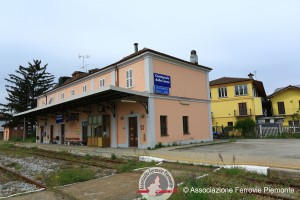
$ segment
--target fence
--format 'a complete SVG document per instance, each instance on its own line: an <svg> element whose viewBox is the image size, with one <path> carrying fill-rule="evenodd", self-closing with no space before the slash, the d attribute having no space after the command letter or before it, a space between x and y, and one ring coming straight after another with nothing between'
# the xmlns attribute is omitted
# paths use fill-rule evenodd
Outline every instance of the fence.
<svg viewBox="0 0 300 200"><path fill-rule="evenodd" d="M214 132L219 132L223 133L224 138L236 137L255 138L270 138L274 137L287 136L300 135L300 127L299 125L291 126L283 126L277 123L267 123L269 124L265 124L257 125L252 127L248 127L242 134L241 130L238 130L232 127L214 126L213 129Z"/></svg>

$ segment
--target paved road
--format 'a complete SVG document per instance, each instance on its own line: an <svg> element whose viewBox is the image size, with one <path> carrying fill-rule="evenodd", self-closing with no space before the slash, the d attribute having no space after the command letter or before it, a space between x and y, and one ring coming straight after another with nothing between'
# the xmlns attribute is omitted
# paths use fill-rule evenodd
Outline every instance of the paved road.
<svg viewBox="0 0 300 200"><path fill-rule="evenodd" d="M203 161L202 162L222 164L220 154L226 164L233 164L233 156L236 156L236 164L247 164L267 166L276 167L289 168L300 169L300 140L296 139L246 139L244 140L239 140L236 142L226 143L214 145L210 145L186 148L187 149L178 149L173 150L174 154L176 151L178 157L186 157L186 159L194 160L199 162Z"/></svg>

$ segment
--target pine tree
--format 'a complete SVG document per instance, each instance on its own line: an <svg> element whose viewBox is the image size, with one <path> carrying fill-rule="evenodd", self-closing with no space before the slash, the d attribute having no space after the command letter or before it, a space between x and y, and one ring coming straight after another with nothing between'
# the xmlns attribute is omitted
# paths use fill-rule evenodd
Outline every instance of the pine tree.
<svg viewBox="0 0 300 200"><path fill-rule="evenodd" d="M2 107L1 111L7 119L13 122L16 122L21 119L16 118L12 118L12 114L19 113L31 109L35 108L37 104L37 97L41 95L48 90L53 87L54 76L46 71L48 64L41 66L41 60L33 60L33 64L28 61L29 67L24 67L20 65L18 70L15 70L16 74L9 74L9 78L4 78L9 84L5 85L8 95L6 99L8 103L6 104L0 104ZM32 129L36 122L36 118L27 119Z"/></svg>

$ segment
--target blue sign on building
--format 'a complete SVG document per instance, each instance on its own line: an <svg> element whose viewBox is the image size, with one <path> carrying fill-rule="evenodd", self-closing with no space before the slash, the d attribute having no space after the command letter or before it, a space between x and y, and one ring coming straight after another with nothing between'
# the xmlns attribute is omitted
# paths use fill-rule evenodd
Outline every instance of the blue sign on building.
<svg viewBox="0 0 300 200"><path fill-rule="evenodd" d="M154 85L156 86L160 86L164 87L171 88L171 78L170 76L156 73L154 73Z"/></svg>
<svg viewBox="0 0 300 200"><path fill-rule="evenodd" d="M156 73L154 73L154 93L166 95L169 95L169 90L171 87L171 78L170 76Z"/></svg>
<svg viewBox="0 0 300 200"><path fill-rule="evenodd" d="M56 122L57 124L62 123L63 123L63 115L61 114L62 115L57 115L56 118Z"/></svg>
<svg viewBox="0 0 300 200"><path fill-rule="evenodd" d="M169 88L167 87L158 86L154 86L154 93L160 94L169 95Z"/></svg>

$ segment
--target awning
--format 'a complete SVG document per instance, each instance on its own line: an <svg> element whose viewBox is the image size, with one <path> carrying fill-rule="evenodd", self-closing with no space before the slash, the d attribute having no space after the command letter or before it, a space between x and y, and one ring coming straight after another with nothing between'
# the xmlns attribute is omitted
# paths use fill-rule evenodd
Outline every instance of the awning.
<svg viewBox="0 0 300 200"><path fill-rule="evenodd" d="M60 102L56 102L51 104L29 110L19 113L12 115L15 117L27 117L40 116L50 114L61 113L71 109L83 107L98 104L109 103L113 103L121 99L126 99L138 97L143 97L145 100L148 96L148 92L140 92L131 90L109 85L111 86L106 86L102 88L85 93L81 95L77 95L76 97L67 99Z"/></svg>

